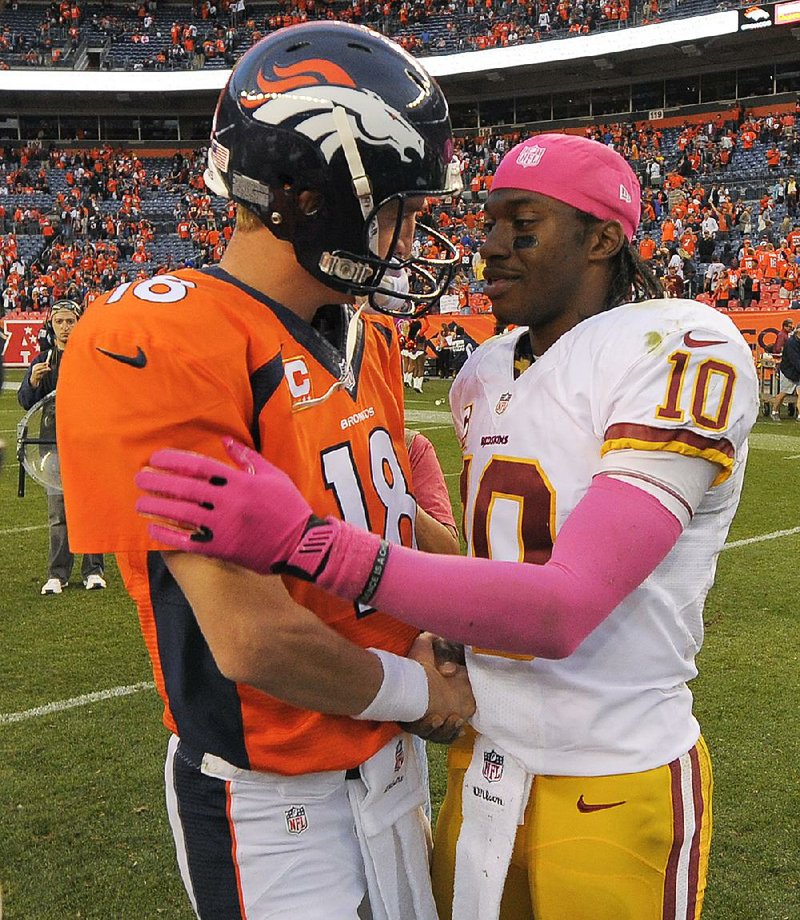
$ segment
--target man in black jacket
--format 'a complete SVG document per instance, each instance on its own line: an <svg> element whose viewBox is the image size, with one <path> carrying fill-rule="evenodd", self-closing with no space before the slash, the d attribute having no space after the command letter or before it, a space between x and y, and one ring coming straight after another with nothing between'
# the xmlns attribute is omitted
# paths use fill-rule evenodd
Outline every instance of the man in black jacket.
<svg viewBox="0 0 800 920"><path fill-rule="evenodd" d="M780 389L772 405L771 416L773 421L780 421L780 407L786 396L797 395L800 384L800 323L786 341L781 355L779 375L780 381ZM800 420L796 411L795 419Z"/></svg>
<svg viewBox="0 0 800 920"><path fill-rule="evenodd" d="M23 408L28 410L56 389L63 352L81 313L79 305L71 300L60 300L53 305L47 323L54 345L50 348L39 353L28 369L18 391L18 401ZM68 582L75 560L69 549L63 493L59 490L47 489L49 537L48 577L41 590L41 594L60 594ZM84 586L88 590L105 588L103 554L84 554L81 569ZM55 415L51 409L51 418L42 418L42 432L50 426L55 437Z"/></svg>

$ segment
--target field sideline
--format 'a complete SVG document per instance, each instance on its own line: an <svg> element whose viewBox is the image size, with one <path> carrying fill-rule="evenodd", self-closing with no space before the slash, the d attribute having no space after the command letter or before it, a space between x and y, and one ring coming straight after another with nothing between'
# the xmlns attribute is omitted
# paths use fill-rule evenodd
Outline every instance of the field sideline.
<svg viewBox="0 0 800 920"><path fill-rule="evenodd" d="M16 498L17 468L13 455L16 424L22 413L8 388L0 396L0 436L11 448L0 482L0 640L3 649L0 676L0 919L5 920L156 920L190 920L193 916L180 885L162 801L162 772L166 733L160 724L160 707L133 608L109 559L107 592L84 592L78 578L60 597L38 595L45 577L47 534L44 492L31 483L25 500ZM798 663L798 618L800 538L800 423L759 421L754 433L743 501L718 565L717 584L706 607L707 637L694 686L697 713L714 758L716 788L712 869L703 920L798 920L800 916L800 734L797 729L800 670ZM429 380L424 396L408 395L408 425L424 431L437 447L456 506L459 456L446 408L446 383ZM443 749L434 745L430 753L435 803L444 792ZM97 476L102 476L102 457L97 458ZM6 375L19 381L20 371Z"/></svg>

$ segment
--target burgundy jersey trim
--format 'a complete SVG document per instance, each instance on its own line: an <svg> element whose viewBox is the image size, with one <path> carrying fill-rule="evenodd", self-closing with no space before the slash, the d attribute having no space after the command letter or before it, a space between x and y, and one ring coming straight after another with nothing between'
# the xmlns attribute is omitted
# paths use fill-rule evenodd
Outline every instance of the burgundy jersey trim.
<svg viewBox="0 0 800 920"><path fill-rule="evenodd" d="M607 429L604 436L606 441L625 439L634 439L655 444L681 443L698 451L716 451L733 460L735 456L735 449L732 443L726 438L710 438L685 429L667 429L651 426L628 423L617 423Z"/></svg>

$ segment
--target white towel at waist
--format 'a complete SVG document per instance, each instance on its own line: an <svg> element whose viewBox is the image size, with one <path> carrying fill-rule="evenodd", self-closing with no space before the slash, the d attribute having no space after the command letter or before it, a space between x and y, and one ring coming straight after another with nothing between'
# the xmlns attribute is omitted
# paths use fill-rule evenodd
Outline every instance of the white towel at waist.
<svg viewBox="0 0 800 920"><path fill-rule="evenodd" d="M518 826L523 823L525 810L533 778L518 761L483 735L477 735L470 765L464 776L462 826L457 845L453 909L453 920L497 920Z"/></svg>
<svg viewBox="0 0 800 920"><path fill-rule="evenodd" d="M348 791L358 837L365 863L369 896L373 920L439 920L431 891L429 866L430 846L430 827L422 809L427 794L421 779L421 772L410 736L403 734L396 737L360 767L361 779L348 782Z"/></svg>

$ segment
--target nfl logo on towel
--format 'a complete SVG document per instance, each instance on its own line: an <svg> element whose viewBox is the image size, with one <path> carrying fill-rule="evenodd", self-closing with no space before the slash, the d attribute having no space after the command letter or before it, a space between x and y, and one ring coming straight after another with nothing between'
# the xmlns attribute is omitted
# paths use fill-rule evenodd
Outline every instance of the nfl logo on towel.
<svg viewBox="0 0 800 920"><path fill-rule="evenodd" d="M498 754L495 750L484 752L484 761L482 773L485 779L489 782L497 782L502 778L503 772L504 759L503 755Z"/></svg>
<svg viewBox="0 0 800 920"><path fill-rule="evenodd" d="M295 835L303 833L308 827L308 822L304 806L293 806L284 812L288 832Z"/></svg>

